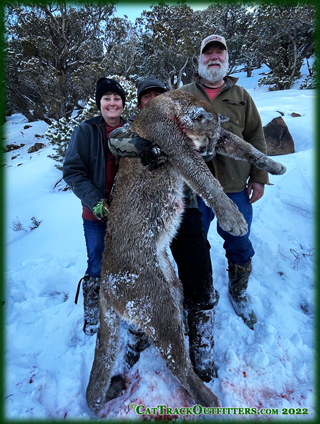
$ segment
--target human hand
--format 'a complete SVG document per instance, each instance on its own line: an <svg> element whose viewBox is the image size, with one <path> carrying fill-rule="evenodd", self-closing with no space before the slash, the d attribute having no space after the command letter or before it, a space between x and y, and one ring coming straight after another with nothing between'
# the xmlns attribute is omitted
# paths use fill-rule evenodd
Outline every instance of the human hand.
<svg viewBox="0 0 320 424"><path fill-rule="evenodd" d="M101 200L97 202L95 206L93 208L93 213L97 219L98 219L105 222L108 220L109 214L109 208L107 204L105 199L101 199Z"/></svg>
<svg viewBox="0 0 320 424"><path fill-rule="evenodd" d="M264 194L264 191L265 185L261 183L248 183L247 192L247 193L249 197L249 201L251 204L255 202L261 198Z"/></svg>
<svg viewBox="0 0 320 424"><path fill-rule="evenodd" d="M141 162L144 166L148 166L148 168L151 172L157 168L167 161L167 156L163 153L158 145L150 145L140 153Z"/></svg>

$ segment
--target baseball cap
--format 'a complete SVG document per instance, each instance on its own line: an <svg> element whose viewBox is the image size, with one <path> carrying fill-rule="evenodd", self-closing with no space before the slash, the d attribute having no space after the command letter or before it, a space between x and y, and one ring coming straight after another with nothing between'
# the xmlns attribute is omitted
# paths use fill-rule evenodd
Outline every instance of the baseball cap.
<svg viewBox="0 0 320 424"><path fill-rule="evenodd" d="M202 54L205 47L207 45L214 42L222 44L225 49L227 50L227 45L224 37L221 37L223 36L213 34L208 36L204 39L202 41L200 49L200 54Z"/></svg>
<svg viewBox="0 0 320 424"><path fill-rule="evenodd" d="M148 89L153 88L159 88L164 92L168 91L167 90L164 84L159 80L153 77L147 77L147 78L139 82L137 86L137 93L138 101L139 103L142 92Z"/></svg>

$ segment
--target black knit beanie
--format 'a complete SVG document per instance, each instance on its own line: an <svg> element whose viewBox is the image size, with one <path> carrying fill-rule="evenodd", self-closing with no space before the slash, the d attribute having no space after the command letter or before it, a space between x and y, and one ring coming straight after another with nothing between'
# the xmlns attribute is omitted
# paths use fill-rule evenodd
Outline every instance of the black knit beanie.
<svg viewBox="0 0 320 424"><path fill-rule="evenodd" d="M123 103L123 107L124 107L126 98L124 90L122 88L119 83L115 80L110 78L102 77L97 81L96 96L96 104L98 109L100 110L100 101L102 96L107 92L113 91L114 92L118 93L122 99Z"/></svg>

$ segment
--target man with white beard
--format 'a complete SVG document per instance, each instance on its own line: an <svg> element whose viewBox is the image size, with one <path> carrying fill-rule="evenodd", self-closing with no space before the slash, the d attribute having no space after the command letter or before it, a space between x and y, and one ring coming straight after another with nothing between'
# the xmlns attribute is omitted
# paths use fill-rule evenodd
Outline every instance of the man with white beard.
<svg viewBox="0 0 320 424"><path fill-rule="evenodd" d="M228 290L229 298L236 312L244 321L249 328L253 330L257 319L247 296L248 283L252 268L251 259L255 253L249 238L252 219L252 204L263 196L265 184L270 184L268 180L268 173L260 170L244 161L237 160L218 154L213 158L207 158L206 162L213 175L218 179L227 195L234 201L248 222L249 232L244 236L235 236L223 231L217 223L217 231L224 240L224 247L228 264ZM238 78L227 76L228 70L228 52L225 37L218 35L210 35L202 41L200 50L198 72L193 83L182 86L181 90L187 91L211 103L215 111L228 118L228 122L221 122L221 126L252 144L256 148L266 154L266 145L260 116L252 98L244 88L236 85ZM205 230L207 233L214 216L212 209L206 206L203 200L199 197L198 202Z"/></svg>

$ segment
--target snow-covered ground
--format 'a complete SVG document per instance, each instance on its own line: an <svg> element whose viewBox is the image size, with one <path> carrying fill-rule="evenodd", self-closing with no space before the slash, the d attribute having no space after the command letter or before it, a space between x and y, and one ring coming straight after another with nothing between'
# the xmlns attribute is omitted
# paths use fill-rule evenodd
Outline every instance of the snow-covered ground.
<svg viewBox="0 0 320 424"><path fill-rule="evenodd" d="M314 273L315 137L315 90L293 90L268 92L266 87L258 88L257 81L259 70L249 79L242 72L236 75L240 77L239 83L247 88L255 100L265 125L282 112L295 142L296 153L273 158L287 166L287 172L281 176L269 176L274 185L266 187L264 198L254 204L254 219L251 237L256 253L253 259L253 271L248 290L250 299L258 318L255 330L251 331L235 313L227 297L227 265L221 240L216 231L216 221L210 228L209 237L215 284L220 293L215 329L215 361L218 368L218 378L208 385L219 398L225 408L257 408L237 411L251 414L234 414L234 409L220 411L220 419L264 419L315 419L315 277ZM54 187L61 177L61 172L54 167L55 162L47 156L53 151L50 145L35 153L28 153L27 149L37 141L47 143L46 138L36 139L35 134L44 135L47 125L42 122L28 123L22 115L9 116L5 127L6 137L5 144L26 144L22 148L6 153L6 275L5 416L9 419L91 419L95 417L86 405L85 393L93 358L96 336L88 337L82 331L82 293L76 306L74 300L77 284L86 269L86 253L82 226L80 201L70 192L60 191ZM126 389L120 397L109 402L100 415L109 419L132 419L153 418L137 414L130 404L142 404L149 408L165 405L172 408L191 407L190 400L167 368L155 348L151 346L142 353L140 360L126 376ZM180 419L205 419L204 415L189 415ZM41 223L32 231L32 217ZM298 112L302 117L292 117L291 112ZM16 232L17 225L25 228ZM125 336L122 341L122 351L125 344Z"/></svg>

